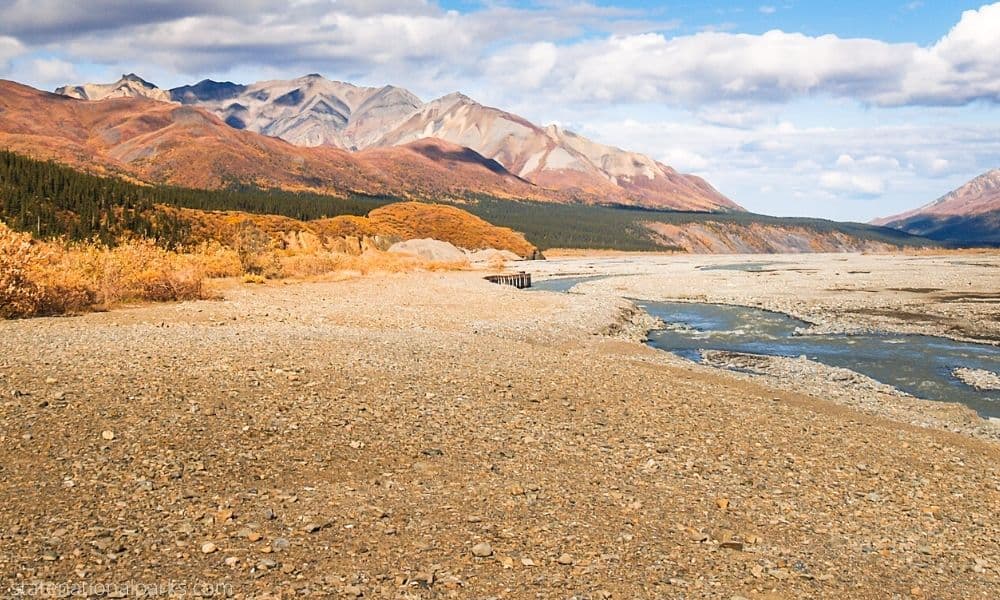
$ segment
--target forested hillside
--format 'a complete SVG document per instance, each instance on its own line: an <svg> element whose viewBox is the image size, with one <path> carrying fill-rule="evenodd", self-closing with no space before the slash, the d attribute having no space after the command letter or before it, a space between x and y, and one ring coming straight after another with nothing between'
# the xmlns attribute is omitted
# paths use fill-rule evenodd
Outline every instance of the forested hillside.
<svg viewBox="0 0 1000 600"><path fill-rule="evenodd" d="M96 238L111 243L124 234L155 238L166 245L184 242L187 234L186 223L154 209L157 204L204 210L219 210L280 215L302 220L309 220L346 214L362 216L373 208L398 200L390 197L366 197L340 198L324 195L260 189L236 185L224 190L203 190L177 187L141 185L112 177L102 177L81 172L51 161L39 161L8 151L0 151L0 219L16 230L28 232L40 238L65 236L73 240Z"/></svg>
<svg viewBox="0 0 1000 600"><path fill-rule="evenodd" d="M190 219L180 219L175 211L156 210L157 204L208 211L236 211L254 214L277 215L308 221L343 215L365 216L375 208L407 199L398 197L354 195L343 197L251 187L235 182L220 191L134 183L116 178L83 173L57 163L34 160L12 152L0 151L0 218L13 228L43 238L65 236L71 239L97 238L111 244L124 234L151 237L168 247L190 241ZM772 231L794 229L807 245L810 237L828 237L833 233L850 242L843 249L857 249L859 241L896 246L924 246L928 240L895 230L868 225L811 219L783 218L745 213L716 214L632 209L617 207L520 201L470 194L452 204L493 224L524 233L527 240L542 250L556 247L631 250L635 251L681 249L687 246L664 234L662 224L684 228L707 223L725 240L717 251L744 247L742 241L764 227ZM817 246L811 250L837 251L838 247Z"/></svg>

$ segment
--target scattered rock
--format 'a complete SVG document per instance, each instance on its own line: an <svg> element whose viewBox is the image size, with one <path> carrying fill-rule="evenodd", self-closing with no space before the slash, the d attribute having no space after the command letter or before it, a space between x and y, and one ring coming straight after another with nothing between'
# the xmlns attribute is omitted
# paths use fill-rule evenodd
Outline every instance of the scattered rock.
<svg viewBox="0 0 1000 600"><path fill-rule="evenodd" d="M493 550L490 544L485 542L481 542L476 544L472 547L472 554L477 557L483 558L491 556L493 554Z"/></svg>
<svg viewBox="0 0 1000 600"><path fill-rule="evenodd" d="M302 527L303 531L310 533L314 533L324 528L324 524L319 523L315 522L309 522Z"/></svg>
<svg viewBox="0 0 1000 600"><path fill-rule="evenodd" d="M960 367L952 370L952 374L959 380L969 386L981 391L996 391L1000 390L1000 373L979 369Z"/></svg>

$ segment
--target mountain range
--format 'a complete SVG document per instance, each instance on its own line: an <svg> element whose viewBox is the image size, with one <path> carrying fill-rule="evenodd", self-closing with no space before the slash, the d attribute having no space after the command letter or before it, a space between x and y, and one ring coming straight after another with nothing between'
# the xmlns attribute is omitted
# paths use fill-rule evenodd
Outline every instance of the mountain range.
<svg viewBox="0 0 1000 600"><path fill-rule="evenodd" d="M377 172L390 167L398 173L387 178L396 179L406 176L392 149L402 147L421 156L418 161L425 175L442 157L467 161L492 168L496 178L503 178L502 195L549 201L628 205L639 207L712 212L744 210L699 177L683 174L644 155L600 144L554 125L542 127L509 112L480 104L458 92L425 103L406 89L390 86L375 88L328 80L315 73L291 80L265 81L247 85L207 80L169 90L162 89L131 73L112 84L85 84L58 88L55 93L80 100L147 99L211 113L230 128L282 139L302 149L314 148L328 160L333 149L345 152L337 157L351 156ZM429 193L439 193L443 183L425 180L422 187ZM157 163L158 152L145 157ZM330 184L320 176L319 187ZM190 117L197 112L178 113Z"/></svg>
<svg viewBox="0 0 1000 600"><path fill-rule="evenodd" d="M111 98L99 102L79 101L12 82L0 80L0 147L41 159L49 159L90 172L120 176L136 181L214 190L235 185L315 191L338 196L361 195L390 195L401 198L460 197L471 194L567 203L570 198L532 185L506 171L502 166L471 151L440 140L424 140L403 146L355 153L328 146L311 148L298 147L282 140L232 128L200 108L134 97Z"/></svg>
<svg viewBox="0 0 1000 600"><path fill-rule="evenodd" d="M1000 243L1000 169L994 169L975 178L967 183L932 202L913 210L889 217L877 219L872 224L893 228L939 241L963 243L974 243L979 242Z"/></svg>
<svg viewBox="0 0 1000 600"><path fill-rule="evenodd" d="M158 88L133 75L113 84L66 87L57 95L11 81L0 81L0 148L16 162L36 165L19 170L20 183L0 181L10 193L0 198L0 213L23 230L42 235L42 220L48 234L69 231L86 216L89 228L113 233L121 223L101 220L136 203L134 195L154 204L153 214L138 214L180 243L188 243L181 221L210 229L217 220L279 217L314 220L339 214L349 221L387 203L410 199L452 204L493 223L521 231L535 246L631 249L682 249L692 252L780 252L876 250L927 244L927 240L884 228L806 219L781 219L746 213L697 177L682 175L642 155L603 146L557 127L540 128L513 114L486 107L457 94L423 104L398 88L361 88L309 76L288 82L246 86L208 81L170 91L166 101ZM309 146L253 131L270 127L271 134L319 136L326 142ZM96 180L113 187L116 178L131 186L107 196ZM674 208L682 212L632 210L603 205ZM89 196L71 188L91 174ZM33 172L56 174L53 180L35 180ZM210 211L236 211L222 218ZM34 191L24 189L27 176Z"/></svg>

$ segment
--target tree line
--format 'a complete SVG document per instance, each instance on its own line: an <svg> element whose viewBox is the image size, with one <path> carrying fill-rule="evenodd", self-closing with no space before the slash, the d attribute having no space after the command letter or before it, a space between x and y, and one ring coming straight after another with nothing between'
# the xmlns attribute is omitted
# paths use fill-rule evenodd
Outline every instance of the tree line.
<svg viewBox="0 0 1000 600"><path fill-rule="evenodd" d="M356 194L343 198L319 194L258 188L233 182L224 189L206 190L160 185L142 185L114 177L104 177L86 173L52 161L41 161L6 150L0 150L0 219L12 228L42 238L66 237L71 240L96 239L112 244L124 234L153 238L168 246L184 242L190 228L185 221L155 208L162 205L202 210L238 211L253 213L281 215L301 220L310 220L341 215L365 215L373 208L398 200L391 197Z"/></svg>
<svg viewBox="0 0 1000 600"><path fill-rule="evenodd" d="M13 152L0 150L0 219L13 228L42 238L65 237L72 240L97 238L111 245L124 234L154 238L167 247L185 243L191 228L186 221L156 209L157 204L203 210L217 210L280 215L305 221L341 215L363 216L376 207L403 200L397 197L354 194L344 198L315 193L265 189L231 181L224 189L204 190L162 185L142 185L114 177L101 177L50 161L39 161ZM544 203L493 198L486 195L470 194L457 200L440 202L453 204L488 221L524 233L528 241L542 249L558 247L646 250L662 249L651 238L642 223L652 221L678 225L709 222L739 225L761 224L802 227L817 232L837 231L860 238L905 246L921 246L930 241L902 232L864 224L836 222L818 219L772 217L750 213L702 213L637 209L624 207Z"/></svg>

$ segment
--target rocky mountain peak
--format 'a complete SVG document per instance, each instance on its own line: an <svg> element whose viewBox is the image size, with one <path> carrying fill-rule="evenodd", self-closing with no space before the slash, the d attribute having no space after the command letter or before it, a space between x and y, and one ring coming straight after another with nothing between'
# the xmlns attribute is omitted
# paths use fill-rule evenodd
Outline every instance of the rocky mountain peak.
<svg viewBox="0 0 1000 600"><path fill-rule="evenodd" d="M366 87L327 79L316 72L293 79L265 81L245 85L207 80L165 92L131 74L115 84L66 87L56 92L88 100L115 95L140 95L194 105L213 113L231 127L280 138L299 146L332 146L352 151L409 144L420 140L435 139L472 150L530 183L551 190L570 190L581 199L601 198L603 202L688 210L742 210L700 178L683 175L643 155L600 144L551 124L544 129L515 114L481 104L458 90L426 103L406 89L394 86Z"/></svg>
<svg viewBox="0 0 1000 600"><path fill-rule="evenodd" d="M110 98L124 98L143 97L161 101L171 101L170 94L133 73L123 74L118 81L107 84L84 84L72 86L64 86L56 89L55 93L83 100L102 100Z"/></svg>

